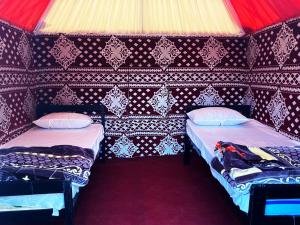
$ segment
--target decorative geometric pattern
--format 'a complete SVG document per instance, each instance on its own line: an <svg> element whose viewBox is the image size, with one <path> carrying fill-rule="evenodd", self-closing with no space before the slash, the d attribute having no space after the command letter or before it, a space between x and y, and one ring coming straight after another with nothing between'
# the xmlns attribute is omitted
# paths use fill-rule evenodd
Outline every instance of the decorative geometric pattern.
<svg viewBox="0 0 300 225"><path fill-rule="evenodd" d="M297 45L291 52L284 65L288 65L283 70L279 69L272 47L282 26L275 26L252 35L259 47L259 52L251 71L247 62L249 37L215 37L224 47L228 52L213 70L209 69L199 53L207 41L208 37L168 37L176 47L180 53L166 68L170 68L168 73L162 72L151 52L155 47L160 37L154 36L123 36L122 40L131 53L122 66L127 70L117 72L111 71L111 67L101 53L110 37L105 36L84 34L69 36L81 53L72 65L72 70L61 71L62 66L54 60L50 52L60 35L34 35L26 34L33 50L32 69L37 71L22 71L24 64L18 52L18 46L22 31L0 23L1 38L6 45L0 62L2 70L0 74L0 91L10 109L13 110L8 135L0 136L1 144L20 134L31 126L23 107L28 87L37 94L38 103L51 103L61 89L63 84L67 84L75 94L76 98L87 104L91 103L96 104L102 100L113 86L118 85L128 98L128 113L124 113L118 118L111 113L107 114L107 158L112 158L116 156L110 149L122 134L130 135L130 139L138 149L133 156L154 156L159 154L155 149L168 134L177 140L179 144L183 144L185 110L188 105L193 104L200 91L212 84L225 105L245 104L243 102L254 102L256 107L252 114L254 118L270 126L274 126L268 111L267 106L275 92L279 87L285 98L285 103L289 113L280 127L279 132L287 134L292 138L300 140L300 122L299 118L300 106L299 91L300 79L299 68L300 62L299 29L300 19L287 22L287 26L293 30L294 37L297 41ZM163 117L155 111L149 101L157 91L164 83L176 101L168 112L167 117ZM254 101L248 91L249 84L253 94Z"/></svg>
<svg viewBox="0 0 300 225"><path fill-rule="evenodd" d="M210 84L207 88L200 92L200 95L193 101L198 105L220 105L223 103L223 99L219 96L218 91L214 89L215 88L211 85Z"/></svg>
<svg viewBox="0 0 300 225"><path fill-rule="evenodd" d="M173 138L169 135L167 135L160 143L155 149L161 156L164 155L176 155L177 153L183 149L183 147L179 144L178 144L177 140Z"/></svg>
<svg viewBox="0 0 300 225"><path fill-rule="evenodd" d="M5 133L6 134L7 134L11 123L11 115L12 111L7 104L5 99L0 95L0 131Z"/></svg>
<svg viewBox="0 0 300 225"><path fill-rule="evenodd" d="M250 105L251 109L251 114L252 114L256 105L256 104L253 92L250 86L249 87L245 93L244 99L243 100L243 104L246 105Z"/></svg>
<svg viewBox="0 0 300 225"><path fill-rule="evenodd" d="M219 64L223 58L224 57L228 54L228 51L224 48L223 44L214 38L212 37L211 36L207 42L205 42L204 46L199 52L199 53L203 60L206 65L212 70L215 66Z"/></svg>
<svg viewBox="0 0 300 225"><path fill-rule="evenodd" d="M152 97L148 102L154 109L157 112L164 117L165 117L172 107L177 101L173 96L171 92L167 89L165 85L163 85Z"/></svg>
<svg viewBox="0 0 300 225"><path fill-rule="evenodd" d="M58 39L56 40L54 45L50 51L49 51L51 55L55 58L56 62L60 64L65 70L73 63L75 62L76 58L80 55L81 51L75 46L74 42L68 39L63 35L60 35Z"/></svg>
<svg viewBox="0 0 300 225"><path fill-rule="evenodd" d="M121 117L125 111L126 109L127 104L128 106L129 101L126 97L126 95L116 86L114 86L113 89L112 89L108 92L107 93L103 100L101 101L108 109L110 111L119 117Z"/></svg>
<svg viewBox="0 0 300 225"><path fill-rule="evenodd" d="M6 45L5 44L1 37L0 38L0 59L2 59L3 52L5 48Z"/></svg>
<svg viewBox="0 0 300 225"><path fill-rule="evenodd" d="M282 125L284 122L285 118L289 115L289 111L286 105L285 100L285 99L279 89L272 98L270 102L267 107L269 113L272 120L274 124L276 129L279 129Z"/></svg>
<svg viewBox="0 0 300 225"><path fill-rule="evenodd" d="M138 149L138 147L134 145L132 141L129 139L123 134L115 143L110 149L117 157L122 158L131 158L133 155Z"/></svg>
<svg viewBox="0 0 300 225"><path fill-rule="evenodd" d="M288 58L289 58L292 51L296 46L297 45L297 41L294 36L293 34L293 30L290 28L284 23L283 23L282 27L278 34L276 39L272 47L272 50L275 56L275 59L279 65L279 66L281 69Z"/></svg>
<svg viewBox="0 0 300 225"><path fill-rule="evenodd" d="M33 120L35 118L36 104L34 97L30 89L28 87L28 90L27 90L23 106L24 113L25 112L29 119Z"/></svg>
<svg viewBox="0 0 300 225"><path fill-rule="evenodd" d="M165 37L162 37L156 44L155 48L154 48L150 54L152 55L158 65L164 70L166 70L167 67L174 62L174 60L180 53L180 52L176 47L174 43L169 40Z"/></svg>
<svg viewBox="0 0 300 225"><path fill-rule="evenodd" d="M75 92L67 85L65 85L62 89L58 91L55 97L52 101L52 104L61 105L74 105L81 104L82 102L82 100L78 98Z"/></svg>
<svg viewBox="0 0 300 225"><path fill-rule="evenodd" d="M32 53L31 47L28 39L26 34L23 32L21 37L20 40L18 47L18 52L21 57L23 63L27 69L28 69L31 63Z"/></svg>
<svg viewBox="0 0 300 225"><path fill-rule="evenodd" d="M247 61L250 68L251 70L252 68L255 63L260 51L257 41L255 40L253 36L251 36L249 42L246 54L247 54Z"/></svg>
<svg viewBox="0 0 300 225"><path fill-rule="evenodd" d="M127 58L131 55L131 51L126 47L125 43L121 41L117 38L114 36L113 35L107 43L106 41L106 45L105 47L101 52L101 53L105 58L108 64L109 64L116 70L123 64L124 64Z"/></svg>

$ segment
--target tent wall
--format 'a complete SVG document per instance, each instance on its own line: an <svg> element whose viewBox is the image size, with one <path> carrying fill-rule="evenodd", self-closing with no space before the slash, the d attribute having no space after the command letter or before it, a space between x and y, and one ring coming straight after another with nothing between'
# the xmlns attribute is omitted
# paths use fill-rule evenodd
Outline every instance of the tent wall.
<svg viewBox="0 0 300 225"><path fill-rule="evenodd" d="M30 70L30 64L32 56L30 52L31 35L22 31L22 30L1 22L0 25L0 144L5 142L25 131L30 127L34 112L35 105L34 92L34 85L35 81Z"/></svg>
<svg viewBox="0 0 300 225"><path fill-rule="evenodd" d="M283 24L279 24L254 34L252 42L258 45L252 44L252 53L253 56L255 51L259 52L253 63L252 69L249 73L249 77L250 89L248 90L247 101L254 106L254 118L268 125L273 127L280 132L286 134L295 139L300 140L300 19L294 19ZM249 51L247 56L251 55Z"/></svg>
<svg viewBox="0 0 300 225"><path fill-rule="evenodd" d="M61 36L57 35L43 35L33 37L36 74L39 82L38 95L38 103L97 103L102 101L108 107L107 133L108 139L107 157L137 157L170 154L176 154L183 149L183 140L185 132L185 109L187 105L197 102L201 104L223 103L228 104L243 104L243 97L247 87L245 81L248 69L245 56L246 46L246 38L175 37L129 37L119 36L113 39L131 52L127 59L122 62L118 68L113 68L116 59L113 53L118 51L109 41L112 36L74 35ZM70 65L64 65L64 61L60 61L58 56L53 57L53 46L63 44L66 39L71 46L78 48L80 52L73 60ZM174 61L158 62L151 53L157 45L165 50L157 56L168 59L174 54ZM210 64L211 68L204 63L200 54L202 48L204 56L212 55L215 66ZM112 61L105 59L103 50L107 48L111 50L108 54ZM203 50L206 43L208 46L207 51ZM221 57L223 53L227 56ZM121 54L117 57L125 56ZM121 45L117 48L122 49Z"/></svg>
<svg viewBox="0 0 300 225"><path fill-rule="evenodd" d="M176 154L183 150L183 141L185 116L184 111L188 104L253 104L253 116L258 120L271 126L295 139L299 139L299 119L300 92L299 88L300 52L300 19L290 20L286 25L280 24L256 33L251 37L236 38L220 37L151 37L79 35L42 35L32 36L19 29L0 23L0 36L4 47L0 61L1 79L0 100L0 141L4 143L28 128L33 117L36 97L38 103L75 104L104 103L108 109L107 132L107 157L138 157L169 154Z"/></svg>

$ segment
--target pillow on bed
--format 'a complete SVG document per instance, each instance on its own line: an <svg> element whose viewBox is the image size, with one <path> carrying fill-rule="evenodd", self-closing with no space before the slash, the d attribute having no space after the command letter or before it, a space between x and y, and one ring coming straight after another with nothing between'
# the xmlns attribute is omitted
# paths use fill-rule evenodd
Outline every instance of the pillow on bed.
<svg viewBox="0 0 300 225"><path fill-rule="evenodd" d="M211 126L220 126L233 125L237 125L249 121L250 119L244 116L240 113L234 110L228 108L222 107L207 107L205 108L197 109L187 113L188 117L196 124L198 125Z"/></svg>
<svg viewBox="0 0 300 225"><path fill-rule="evenodd" d="M83 128L88 126L94 121L88 116L83 114L77 113L61 112L57 112L59 113L51 113L46 115L42 117L37 120L33 121L34 124L40 127L45 128L66 129L79 128Z"/></svg>

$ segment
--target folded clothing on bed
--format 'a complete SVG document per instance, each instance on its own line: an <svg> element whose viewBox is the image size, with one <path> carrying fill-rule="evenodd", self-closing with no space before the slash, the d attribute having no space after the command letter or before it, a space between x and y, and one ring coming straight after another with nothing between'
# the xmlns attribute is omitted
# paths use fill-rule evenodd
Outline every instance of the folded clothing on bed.
<svg viewBox="0 0 300 225"><path fill-rule="evenodd" d="M219 141L216 146L215 151L216 156L211 163L212 168L224 176L228 180L231 185L238 186L250 186L246 184L257 183L300 183L300 146L288 147L250 147L229 142L225 142Z"/></svg>
<svg viewBox="0 0 300 225"><path fill-rule="evenodd" d="M56 145L58 146L46 147L14 147L0 150L0 181L7 181L23 179L24 180L51 179L69 179L73 184L77 184L79 186L83 186L87 184L90 173L90 170L94 161L94 155L93 150L69 145Z"/></svg>

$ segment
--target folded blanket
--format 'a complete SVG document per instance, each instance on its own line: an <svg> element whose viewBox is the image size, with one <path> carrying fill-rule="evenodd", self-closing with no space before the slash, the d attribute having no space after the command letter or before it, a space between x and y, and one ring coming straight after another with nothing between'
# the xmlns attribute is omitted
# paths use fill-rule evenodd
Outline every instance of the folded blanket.
<svg viewBox="0 0 300 225"><path fill-rule="evenodd" d="M81 148L76 146L64 145L57 145L59 146L47 147L14 147L0 150L0 181L8 181L21 179L26 180L49 179L69 179L73 183L82 186L87 184L90 173L91 166L93 165L94 159L93 151L90 149Z"/></svg>
<svg viewBox="0 0 300 225"><path fill-rule="evenodd" d="M256 147L249 147L228 142L223 142L221 141L217 143L215 150L216 157L212 160L211 165L214 169L225 177L228 176L237 184L244 184L248 182L255 182L262 183L260 182L270 183L274 182L287 183L296 183L300 182L300 146L288 147L266 147L262 148Z"/></svg>

